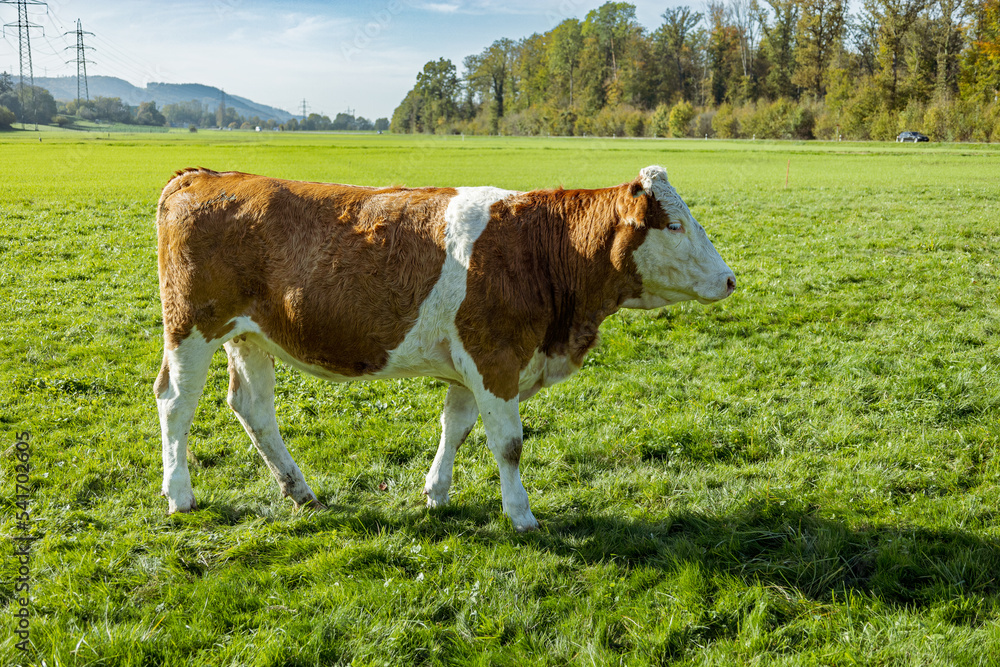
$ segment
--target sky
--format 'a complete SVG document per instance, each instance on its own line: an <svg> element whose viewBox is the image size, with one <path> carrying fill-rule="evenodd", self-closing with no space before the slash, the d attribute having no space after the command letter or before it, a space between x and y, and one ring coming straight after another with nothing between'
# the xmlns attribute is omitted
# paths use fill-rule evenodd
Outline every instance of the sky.
<svg viewBox="0 0 1000 667"><path fill-rule="evenodd" d="M443 57L452 60L461 74L463 57L479 52L501 37L517 39L550 29L566 18L582 18L604 0L386 0L343 2L256 0L177 0L173 2L66 0L54 0L29 6L29 20L39 26L30 33L35 76L76 76L74 33L77 19L81 20L88 48L88 75L116 76L141 87L150 82L197 83L224 88L226 92L299 114L305 99L307 110L332 117L345 110L370 119L389 117L414 83L425 62ZM0 69L19 76L17 6L0 3L0 22L8 25L0 42ZM701 11L700 2L633 0L639 22L651 30L659 25L666 7L688 4Z"/></svg>

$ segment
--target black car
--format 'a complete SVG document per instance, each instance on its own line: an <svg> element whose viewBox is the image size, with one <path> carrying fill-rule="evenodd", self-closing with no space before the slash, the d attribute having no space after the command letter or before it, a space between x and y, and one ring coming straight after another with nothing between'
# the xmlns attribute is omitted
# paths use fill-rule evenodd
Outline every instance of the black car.
<svg viewBox="0 0 1000 667"><path fill-rule="evenodd" d="M897 136L896 141L899 142L928 142L929 138L925 135L919 132L911 131L904 131Z"/></svg>

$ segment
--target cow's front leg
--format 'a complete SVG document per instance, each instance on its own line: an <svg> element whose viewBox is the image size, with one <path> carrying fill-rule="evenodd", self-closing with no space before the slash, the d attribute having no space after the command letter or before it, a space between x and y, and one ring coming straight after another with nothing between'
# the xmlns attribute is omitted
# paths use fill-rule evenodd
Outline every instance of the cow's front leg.
<svg viewBox="0 0 1000 667"><path fill-rule="evenodd" d="M435 507L448 503L455 459L458 449L472 430L479 415L479 410L472 392L459 384L451 384L448 389L441 418L442 433L440 443L435 458L427 475L424 493L427 497L427 507Z"/></svg>
<svg viewBox="0 0 1000 667"><path fill-rule="evenodd" d="M517 396L508 400L500 399L485 389L475 395L487 435L488 445L499 467L503 509L519 532L538 529L539 525L530 509L528 497L520 478L519 469L523 439L522 425L519 416Z"/></svg>

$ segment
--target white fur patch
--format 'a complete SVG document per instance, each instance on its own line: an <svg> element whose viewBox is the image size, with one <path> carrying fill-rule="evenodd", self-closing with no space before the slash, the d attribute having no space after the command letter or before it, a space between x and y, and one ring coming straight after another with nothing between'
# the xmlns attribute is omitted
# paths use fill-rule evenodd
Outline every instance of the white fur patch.
<svg viewBox="0 0 1000 667"><path fill-rule="evenodd" d="M493 204L509 196L518 193L493 187L459 187L457 195L451 199L444 216L446 222L445 239L447 256L468 270L474 243L483 232L490 219L490 209Z"/></svg>
<svg viewBox="0 0 1000 667"><path fill-rule="evenodd" d="M466 295L468 271L474 244L485 229L490 219L490 208L494 203L516 193L492 187L460 187L457 194L450 201L445 213L445 236L446 256L439 279L420 307L416 322L401 344L390 353L388 364L373 377L401 377L430 376L463 384L468 370L462 362L456 363L455 351L462 346L455 324L455 317Z"/></svg>

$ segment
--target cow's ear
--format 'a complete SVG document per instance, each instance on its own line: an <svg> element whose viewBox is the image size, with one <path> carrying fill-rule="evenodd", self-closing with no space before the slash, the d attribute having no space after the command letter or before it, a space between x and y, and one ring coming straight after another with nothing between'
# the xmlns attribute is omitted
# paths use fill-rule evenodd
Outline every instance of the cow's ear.
<svg viewBox="0 0 1000 667"><path fill-rule="evenodd" d="M619 200L619 211L623 222L638 227L642 227L646 225L646 219L650 198L639 181L634 181L629 184L624 197Z"/></svg>

